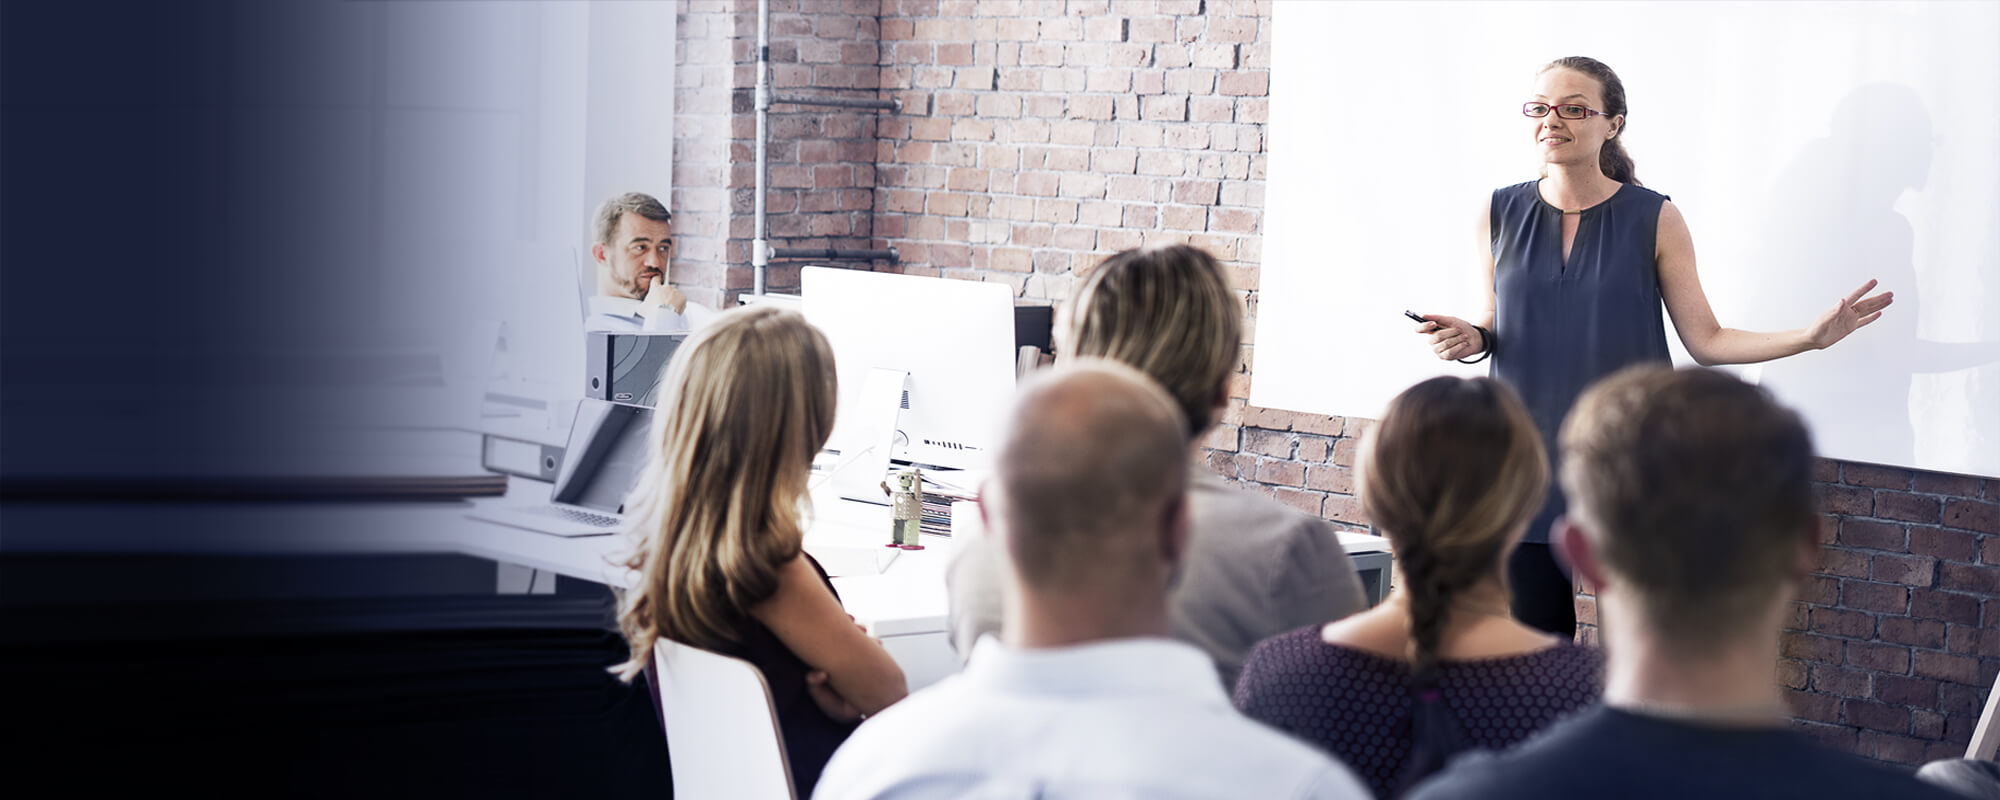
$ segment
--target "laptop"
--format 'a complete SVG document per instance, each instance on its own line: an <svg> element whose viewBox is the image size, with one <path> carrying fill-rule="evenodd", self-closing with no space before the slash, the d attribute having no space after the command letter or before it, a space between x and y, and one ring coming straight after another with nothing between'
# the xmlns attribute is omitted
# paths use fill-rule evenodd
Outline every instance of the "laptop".
<svg viewBox="0 0 2000 800"><path fill-rule="evenodd" d="M621 531L623 502L646 464L652 410L645 407L587 398L580 401L549 501L544 504L504 504L475 509L467 515L475 519L565 537L607 535Z"/></svg>

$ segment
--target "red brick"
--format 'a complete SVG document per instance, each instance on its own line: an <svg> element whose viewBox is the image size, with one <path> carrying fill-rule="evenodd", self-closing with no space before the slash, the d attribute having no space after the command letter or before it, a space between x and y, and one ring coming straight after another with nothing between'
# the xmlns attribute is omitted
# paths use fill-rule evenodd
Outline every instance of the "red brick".
<svg viewBox="0 0 2000 800"><path fill-rule="evenodd" d="M1892 704L1930 708L1936 706L1939 694L1939 683L1934 680L1886 675L1874 675L1873 680L1873 697L1877 700Z"/></svg>
<svg viewBox="0 0 2000 800"><path fill-rule="evenodd" d="M1816 483L1835 483L1839 482L1841 462L1824 458L1815 458L1812 463L1811 480Z"/></svg>
<svg viewBox="0 0 2000 800"><path fill-rule="evenodd" d="M1978 598L1968 595L1925 589L1916 589L1911 592L1910 617L1939 620L1943 622L1970 625L1977 624L1980 617L1980 603Z"/></svg>
<svg viewBox="0 0 2000 800"><path fill-rule="evenodd" d="M1938 693L1939 699L1937 708L1949 716L1968 716L1976 719L1981 713L1986 699L1987 687L1979 687L1945 683L1940 685Z"/></svg>
<svg viewBox="0 0 2000 800"><path fill-rule="evenodd" d="M1820 553L1820 560L1815 571L1822 574L1838 576L1846 578L1869 578L1869 557L1864 553L1832 547L1822 547Z"/></svg>
<svg viewBox="0 0 2000 800"><path fill-rule="evenodd" d="M1261 483L1297 487L1302 487L1305 483L1305 470L1303 465L1291 462L1275 461L1263 461L1258 465L1257 480Z"/></svg>
<svg viewBox="0 0 2000 800"><path fill-rule="evenodd" d="M1912 474L1909 470L1868 464L1848 463L1842 466L1842 482L1851 485L1886 489L1909 490Z"/></svg>
<svg viewBox="0 0 2000 800"><path fill-rule="evenodd" d="M1920 555L1927 555L1950 561L1971 563L1978 555L1977 540L1973 534L1927 527L1911 527L1909 534L1909 552Z"/></svg>
<svg viewBox="0 0 2000 800"><path fill-rule="evenodd" d="M1840 581L1830 577L1818 575L1811 575L1806 578L1805 582L1801 585L1797 599L1801 602L1824 606L1839 606Z"/></svg>
<svg viewBox="0 0 2000 800"><path fill-rule="evenodd" d="M1936 560L1928 557L1912 556L1876 555L1871 557L1871 576L1875 581L1897 583L1918 587L1927 587L1935 584Z"/></svg>
<svg viewBox="0 0 2000 800"><path fill-rule="evenodd" d="M1296 459L1305 462L1323 462L1331 451L1333 442L1329 438L1318 436L1300 436L1298 440L1298 449L1295 455ZM1347 492L1346 488L1341 490L1343 494Z"/></svg>
<svg viewBox="0 0 2000 800"><path fill-rule="evenodd" d="M1981 493L1982 480L1974 477L1924 472L1917 472L1914 477L1913 487L1916 492L1945 495L1961 498L1978 498Z"/></svg>
<svg viewBox="0 0 2000 800"><path fill-rule="evenodd" d="M1912 669L1914 675L1962 684L1979 685L1980 665L1977 658L1925 651L1919 651L1914 654Z"/></svg>
<svg viewBox="0 0 2000 800"><path fill-rule="evenodd" d="M1888 491L1877 492L1875 500L1875 515L1882 518L1924 523L1937 523L1940 519L1940 502L1935 498L1927 496ZM1965 527L1955 524L1951 527Z"/></svg>
<svg viewBox="0 0 2000 800"><path fill-rule="evenodd" d="M1353 494L1355 485L1351 470L1342 467L1313 465L1308 467L1306 485L1312 489L1342 494Z"/></svg>
<svg viewBox="0 0 2000 800"><path fill-rule="evenodd" d="M1862 728L1895 733L1906 733L1909 728L1909 709L1864 700L1850 699L1844 702L1844 721Z"/></svg>
<svg viewBox="0 0 2000 800"><path fill-rule="evenodd" d="M1909 673L1911 655L1909 647L1853 642L1847 642L1845 648L1845 664L1876 672L1900 675Z"/></svg>
<svg viewBox="0 0 2000 800"><path fill-rule="evenodd" d="M1791 659L1780 659L1777 664L1776 671L1776 680L1780 685L1790 689L1802 689L1806 686L1808 672L1804 662ZM1579 597L1578 602L1580 612L1582 605L1590 600L1593 618L1595 610L1594 598Z"/></svg>
<svg viewBox="0 0 2000 800"><path fill-rule="evenodd" d="M1838 723L1841 702L1840 698L1830 695L1788 690L1784 692L1788 704L1792 709L1794 717L1801 719L1829 723Z"/></svg>
<svg viewBox="0 0 2000 800"><path fill-rule="evenodd" d="M1285 432L1269 430L1259 427L1247 427L1243 429L1242 449L1247 452L1283 459L1291 458L1293 447L1292 437ZM1253 424L1252 421L1246 419L1246 424Z"/></svg>
<svg viewBox="0 0 2000 800"><path fill-rule="evenodd" d="M1317 434L1329 436L1342 436L1345 429L1345 418L1341 417L1313 414L1298 414L1293 421L1293 429L1300 432Z"/></svg>
<svg viewBox="0 0 2000 800"><path fill-rule="evenodd" d="M1839 522L1837 541L1840 545L1904 553L1907 549L1907 536L1904 526L1871 520L1845 519Z"/></svg>
<svg viewBox="0 0 2000 800"><path fill-rule="evenodd" d="M1361 525L1367 525L1366 516L1362 511L1358 500L1349 496L1339 495L1327 495L1324 504L1323 516L1329 519Z"/></svg>
<svg viewBox="0 0 2000 800"><path fill-rule="evenodd" d="M1829 513L1853 516L1867 516L1874 512L1874 493L1865 489L1828 485L1815 485L1814 490L1822 508Z"/></svg>
<svg viewBox="0 0 2000 800"><path fill-rule="evenodd" d="M1910 589L1899 585L1846 580L1840 580L1840 604L1850 609L1896 614L1908 613Z"/></svg>
<svg viewBox="0 0 2000 800"><path fill-rule="evenodd" d="M1810 613L1810 629L1815 633L1862 639L1873 638L1875 631L1875 620L1871 615L1863 613L1843 611L1827 608L1814 608Z"/></svg>
<svg viewBox="0 0 2000 800"><path fill-rule="evenodd" d="M1990 565L2000 565L2000 536L1994 537L1981 537L1980 544L1980 559L1982 563Z"/></svg>
<svg viewBox="0 0 2000 800"><path fill-rule="evenodd" d="M1962 655L1977 655L1980 649L1981 635L1981 630L1975 626L1952 625L1948 627L1946 650L1951 653Z"/></svg>
<svg viewBox="0 0 2000 800"><path fill-rule="evenodd" d="M1350 437L1336 441L1331 458L1331 463L1342 466L1349 467L1354 466L1359 447L1359 439Z"/></svg>
<svg viewBox="0 0 2000 800"><path fill-rule="evenodd" d="M1946 641L1946 627L1944 623L1932 620L1911 619L1899 617L1884 617L1879 621L1877 635L1882 641L1933 649L1944 648Z"/></svg>
<svg viewBox="0 0 2000 800"><path fill-rule="evenodd" d="M1261 97L1268 94L1269 86L1269 72L1260 71L1233 71L1221 73L1218 77L1216 89L1217 93L1226 96L1254 96Z"/></svg>
<svg viewBox="0 0 2000 800"><path fill-rule="evenodd" d="M1810 687L1813 691L1853 698L1864 698L1869 696L1870 683L1868 674L1860 671L1822 664L1815 664L1810 669Z"/></svg>
<svg viewBox="0 0 2000 800"><path fill-rule="evenodd" d="M1318 493L1283 487L1276 487L1273 491L1273 497L1280 502L1308 514L1318 516L1322 514L1321 504L1324 496Z"/></svg>
<svg viewBox="0 0 2000 800"><path fill-rule="evenodd" d="M1804 633L1784 633L1781 639L1781 653L1784 657L1822 663L1840 663L1842 656L1842 640Z"/></svg>
<svg viewBox="0 0 2000 800"><path fill-rule="evenodd" d="M1947 716L1946 723L1945 740L1959 745L1961 752L1966 744L1970 742L1977 720L1977 716L1968 714L1953 714Z"/></svg>
<svg viewBox="0 0 2000 800"><path fill-rule="evenodd" d="M2000 567L1990 566L1974 566L1961 564L1945 563L1939 566L1938 586L1944 589L1968 592L1987 595L2000 595Z"/></svg>
<svg viewBox="0 0 2000 800"><path fill-rule="evenodd" d="M1948 527L2000 534L2000 503L1984 502L1969 500L1952 500L1946 506L1943 515L1943 524ZM1990 492L1993 481L1988 481Z"/></svg>

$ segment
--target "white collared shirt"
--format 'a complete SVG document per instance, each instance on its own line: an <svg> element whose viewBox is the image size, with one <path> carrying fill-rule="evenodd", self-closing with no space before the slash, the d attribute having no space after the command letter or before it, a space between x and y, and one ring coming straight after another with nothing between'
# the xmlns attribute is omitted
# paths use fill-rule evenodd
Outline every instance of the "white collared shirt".
<svg viewBox="0 0 2000 800"><path fill-rule="evenodd" d="M682 313L676 313L663 306L644 308L639 300L618 296L594 295L587 298L588 314L585 321L586 331L625 331L682 332L695 330L707 324L716 314L715 310L691 301L686 302Z"/></svg>
<svg viewBox="0 0 2000 800"><path fill-rule="evenodd" d="M829 800L868 798L1333 798L1367 800L1371 794L1348 770L1312 748L1238 714L1218 684L1211 659L1193 646L1163 638L1123 639L1056 649L1014 649L990 636L980 639L965 670L888 708L865 722L835 754L819 781L814 797Z"/></svg>

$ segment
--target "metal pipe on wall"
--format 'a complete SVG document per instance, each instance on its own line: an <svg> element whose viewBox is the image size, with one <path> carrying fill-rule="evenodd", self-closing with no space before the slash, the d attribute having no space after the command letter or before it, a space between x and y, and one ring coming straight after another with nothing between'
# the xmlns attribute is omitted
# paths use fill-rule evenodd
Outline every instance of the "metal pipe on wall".
<svg viewBox="0 0 2000 800"><path fill-rule="evenodd" d="M865 250L830 248L771 248L767 236L766 209L768 190L768 171L769 109L774 102L798 105L810 105L901 112L902 100L820 98L792 95L773 95L770 78L769 0L757 0L757 61L754 94L755 122L754 165L754 230L751 255L753 270L753 295L765 295L767 268L772 257L835 260L900 260L894 248L882 250Z"/></svg>
<svg viewBox="0 0 2000 800"><path fill-rule="evenodd" d="M754 235L752 245L753 295L762 296L765 292L766 270L769 260L765 212L767 185L768 111L770 104L769 61L769 0L758 0L757 71L754 94L755 124L756 140L754 144Z"/></svg>

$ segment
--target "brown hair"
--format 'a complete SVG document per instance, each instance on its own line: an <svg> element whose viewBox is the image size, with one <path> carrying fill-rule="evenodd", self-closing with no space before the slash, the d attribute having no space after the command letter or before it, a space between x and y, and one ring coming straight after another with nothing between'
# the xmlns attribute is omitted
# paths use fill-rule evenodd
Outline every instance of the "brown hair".
<svg viewBox="0 0 2000 800"><path fill-rule="evenodd" d="M626 594L618 620L631 648L631 660L612 668L625 681L639 674L659 636L709 649L736 639L751 607L775 594L780 568L801 552L810 465L832 430L837 392L834 360L825 337L799 314L766 305L729 310L688 340L675 355L663 379L649 462L625 504L631 531L640 540L627 565L639 573L634 588Z"/></svg>
<svg viewBox="0 0 2000 800"><path fill-rule="evenodd" d="M628 192L606 200L598 207L593 218L593 228L596 243L608 246L615 245L614 239L621 217L627 213L633 213L650 220L661 222L671 222L671 213L662 203L651 195L635 192Z"/></svg>
<svg viewBox="0 0 2000 800"><path fill-rule="evenodd" d="M1209 253L1189 245L1126 250L1099 263L1085 278L1064 310L1057 344L1061 357L1097 356L1125 363L1148 375L1169 392L1187 420L1190 436L1198 436L1212 425L1219 398L1240 357L1243 310L1217 262Z"/></svg>
<svg viewBox="0 0 2000 800"><path fill-rule="evenodd" d="M1633 160L1622 146L1623 135L1628 124L1626 95L1622 82L1609 66L1595 59L1579 56L1557 58L1537 71L1538 75L1551 69L1562 68L1579 72L1596 80L1602 88L1604 108L1598 109L1608 115L1626 117L1620 123L1615 135L1603 143L1600 151L1599 166L1605 175L1618 182L1637 186L1642 184L1637 178Z"/></svg>
<svg viewBox="0 0 2000 800"><path fill-rule="evenodd" d="M1357 493L1367 514L1390 541L1403 576L1410 613L1410 657L1420 685L1432 676L1442 635L1452 603L1463 592L1490 577L1504 578L1504 560L1543 501L1550 474L1540 437L1521 400L1512 389L1494 379L1438 377L1419 383L1395 397L1379 423L1366 434Z"/></svg>
<svg viewBox="0 0 2000 800"><path fill-rule="evenodd" d="M1765 391L1720 371L1697 368L1679 370L1650 365L1627 368L1586 390L1560 430L1561 478L1574 515L1595 544L1605 568L1626 582L1639 599L1646 624L1654 631L1691 652L1707 652L1745 629L1774 594L1789 590L1804 534L1815 526L1815 502L1809 485L1813 449L1805 426L1794 412L1777 404Z"/></svg>

